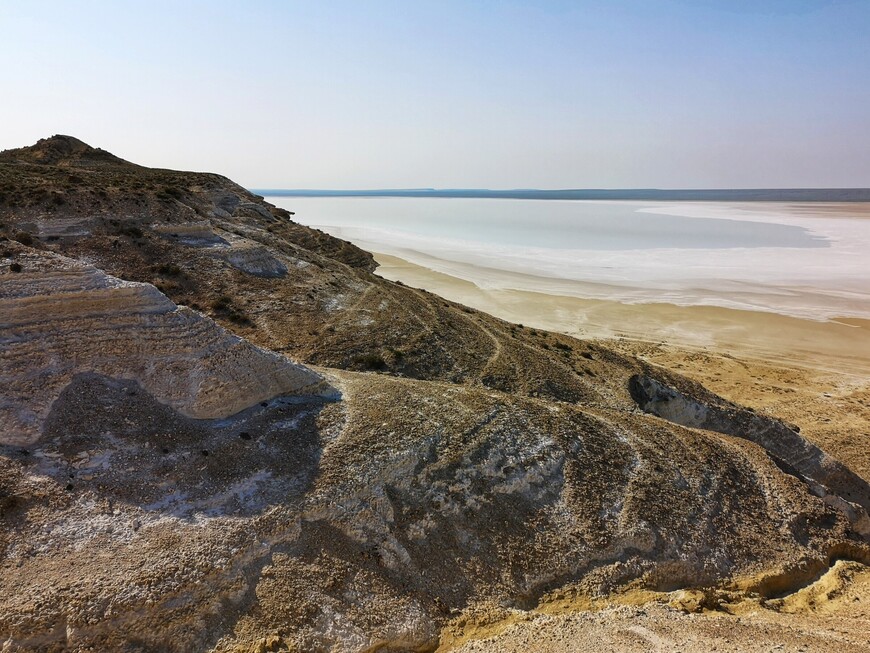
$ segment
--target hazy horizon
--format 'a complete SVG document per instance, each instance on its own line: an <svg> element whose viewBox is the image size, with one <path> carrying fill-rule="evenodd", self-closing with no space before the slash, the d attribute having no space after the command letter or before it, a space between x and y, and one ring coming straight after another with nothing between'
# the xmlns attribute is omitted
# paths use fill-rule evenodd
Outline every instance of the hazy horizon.
<svg viewBox="0 0 870 653"><path fill-rule="evenodd" d="M248 187L312 189L490 188L592 189L863 188L870 186L870 38L870 3L822 0L547 2L300 3L163 2L37 2L0 4L0 81L6 90L0 149L20 147L56 133L69 134L142 165L219 172Z"/></svg>
<svg viewBox="0 0 870 653"><path fill-rule="evenodd" d="M405 189L266 189L250 188L251 192L271 198L388 198L471 199L500 199L553 201L558 200L585 201L625 201L766 202L866 202L870 202L870 188L722 189L530 189L479 189L465 188L445 189L427 188Z"/></svg>
<svg viewBox="0 0 870 653"><path fill-rule="evenodd" d="M296 195L332 193L343 194L364 193L368 194L413 193L450 193L454 192L489 193L567 193L602 192L643 192L647 191L660 192L682 192L751 191L853 191L870 191L870 187L814 187L772 188L754 187L732 188L619 188L615 187L603 188L535 188L531 187L501 188L480 188L468 187L440 188L431 187L397 188L261 188L251 187L247 190L258 193L277 196L284 195L292 196Z"/></svg>

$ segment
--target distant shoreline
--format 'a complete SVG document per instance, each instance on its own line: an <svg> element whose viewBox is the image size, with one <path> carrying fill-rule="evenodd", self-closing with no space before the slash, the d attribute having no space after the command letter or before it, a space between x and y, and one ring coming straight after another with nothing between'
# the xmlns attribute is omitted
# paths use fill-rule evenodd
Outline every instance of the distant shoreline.
<svg viewBox="0 0 870 653"><path fill-rule="evenodd" d="M297 212L296 220L370 251L392 255L442 273L473 282L481 288L525 290L595 300L610 300L631 304L666 303L681 306L697 305L768 312L816 321L844 317L870 320L870 295L867 291L866 255L870 244L870 203L693 203L619 202L619 211L612 211L603 203L555 203L520 201L460 199L445 203L432 199L348 198L273 198L280 207ZM733 224L750 230L767 226L799 228L826 245L818 248L796 240L785 241L777 232L763 246L745 240L726 246ZM607 240L601 236L620 224L639 229L637 239ZM661 233L703 235L697 240L651 240ZM625 207L638 220L621 223L620 211ZM683 221L672 225L667 221L678 215Z"/></svg>
<svg viewBox="0 0 870 653"><path fill-rule="evenodd" d="M493 190L487 189L445 189L421 188L417 189L332 190L296 189L250 189L254 193L267 197L380 197L495 199L554 200L629 200L652 201L708 201L727 202L731 201L790 202L870 202L870 188L833 188L757 189L574 189L552 190L526 189Z"/></svg>

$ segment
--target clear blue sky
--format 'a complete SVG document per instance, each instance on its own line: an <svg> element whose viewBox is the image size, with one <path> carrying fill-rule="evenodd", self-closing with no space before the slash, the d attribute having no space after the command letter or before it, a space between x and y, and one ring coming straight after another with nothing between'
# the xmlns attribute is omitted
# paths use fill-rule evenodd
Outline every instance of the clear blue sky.
<svg viewBox="0 0 870 653"><path fill-rule="evenodd" d="M0 0L0 150L28 144L53 133L66 133L145 165L221 172L250 187L321 188L436 187L697 187L870 186L870 0L627 0L560 2L332 2L78 1Z"/></svg>

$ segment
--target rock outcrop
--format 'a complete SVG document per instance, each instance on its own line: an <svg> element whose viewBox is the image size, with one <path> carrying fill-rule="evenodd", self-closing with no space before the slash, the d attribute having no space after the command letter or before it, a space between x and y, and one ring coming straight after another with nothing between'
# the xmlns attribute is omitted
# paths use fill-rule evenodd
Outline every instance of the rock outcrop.
<svg viewBox="0 0 870 653"><path fill-rule="evenodd" d="M788 471L798 474L801 478L819 483L849 502L858 504L865 513L870 509L870 484L845 466L802 437L794 430L781 422L723 402L714 397L706 402L696 397L690 397L645 373L629 378L629 390L639 407L645 411L681 425L713 431L747 439L761 446Z"/></svg>
<svg viewBox="0 0 870 653"><path fill-rule="evenodd" d="M196 420L180 416L133 383L80 375L54 403L42 440L27 449L2 447L4 510L1 631L14 649L119 650L134 640L142 649L239 651L271 635L304 651L433 650L445 619L483 605L529 610L554 591L603 596L625 586L661 591L728 584L732 579L827 565L833 555L868 561L868 549L850 537L849 522L791 475L783 474L762 449L745 440L684 428L649 417L593 411L448 384L339 372L332 380L344 395L341 402L275 400L222 420Z"/></svg>
<svg viewBox="0 0 870 653"><path fill-rule="evenodd" d="M59 393L79 374L96 373L114 378L135 380L160 401L191 417L210 418L227 416L263 400L285 394L321 394L329 390L318 374L275 353L250 345L189 308L177 306L152 285L118 280L88 265L63 257L20 247L13 251L21 272L11 272L8 258L0 273L0 339L2 362L0 381L4 387L0 408L0 442L25 445L38 439L43 423Z"/></svg>

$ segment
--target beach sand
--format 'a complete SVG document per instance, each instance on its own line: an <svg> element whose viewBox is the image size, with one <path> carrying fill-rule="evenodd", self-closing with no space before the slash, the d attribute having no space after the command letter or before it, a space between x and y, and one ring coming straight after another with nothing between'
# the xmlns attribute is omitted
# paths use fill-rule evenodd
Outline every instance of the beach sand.
<svg viewBox="0 0 870 653"><path fill-rule="evenodd" d="M432 270L391 255L375 253L379 276L431 291L446 298L481 310L509 321L586 338L621 338L643 342L666 343L688 349L708 350L758 358L769 361L865 376L870 375L870 319L842 318L827 321L808 320L767 312L739 310L709 306L680 306L663 303L629 304L597 299L584 299L566 294L551 294L558 280L547 280L548 293L523 290L484 289L468 281ZM502 285L510 285L512 273L486 269L482 275L504 274Z"/></svg>

